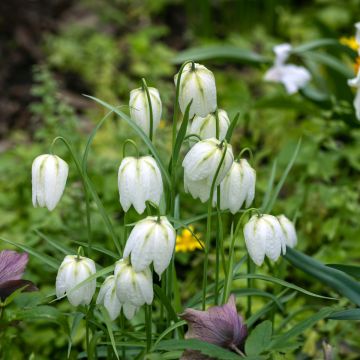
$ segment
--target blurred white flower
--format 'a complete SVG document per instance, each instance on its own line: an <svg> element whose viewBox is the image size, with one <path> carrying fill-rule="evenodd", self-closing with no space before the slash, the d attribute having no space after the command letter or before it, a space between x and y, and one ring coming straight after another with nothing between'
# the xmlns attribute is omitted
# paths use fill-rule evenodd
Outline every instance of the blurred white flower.
<svg viewBox="0 0 360 360"><path fill-rule="evenodd" d="M291 64L285 64L285 63L289 56L292 48L290 44L281 44L274 47L274 51L276 56L274 63L274 66L269 69L265 74L264 79L268 81L282 83L285 87L288 94L294 94L300 89L306 86L311 79L311 75L309 71L304 67Z"/></svg>
<svg viewBox="0 0 360 360"><path fill-rule="evenodd" d="M61 197L64 191L68 175L68 166L66 162L56 155L45 154L36 157L32 164L32 201L34 207L46 207L51 211L55 208Z"/></svg>
<svg viewBox="0 0 360 360"><path fill-rule="evenodd" d="M231 167L234 159L231 145L223 143L214 138L213 138L200 141L193 146L184 158L182 165L184 168L184 183L185 191L190 193L194 198L198 198L203 202L207 201L210 196L211 186L222 157L223 156L224 146L226 146L226 154L215 182L215 186L219 185Z"/></svg>
<svg viewBox="0 0 360 360"><path fill-rule="evenodd" d="M58 271L56 279L56 295L58 298L63 296L66 294L69 301L73 306L84 305L89 305L95 292L96 286L96 280L94 279L83 285L78 290L70 291L83 281L87 279L92 275L96 273L96 270L94 261L88 258L76 255L67 255L64 259Z"/></svg>
<svg viewBox="0 0 360 360"><path fill-rule="evenodd" d="M223 180L220 184L220 209L225 210L229 209L232 214L238 213L244 202L246 207L250 206L254 199L255 194L256 174L255 170L250 165L246 159L241 159L238 161L234 161L230 169ZM214 196L214 206L217 201L217 195L215 191Z"/></svg>
<svg viewBox="0 0 360 360"><path fill-rule="evenodd" d="M190 126L189 133L198 135L202 140L212 138L216 138L216 117L215 113L211 113L204 117L195 116ZM230 124L230 120L225 110L220 109L218 110L219 124L219 140L223 140L225 137Z"/></svg>
<svg viewBox="0 0 360 360"><path fill-rule="evenodd" d="M160 276L168 266L171 260L175 246L176 236L175 230L165 216L158 217L154 216L150 216L138 222L132 230L126 243L123 256L127 258L131 255L131 263L135 272L143 271L153 262L155 272Z"/></svg>
<svg viewBox="0 0 360 360"><path fill-rule="evenodd" d="M111 320L115 320L119 316L121 309L121 304L117 297L116 293L116 289L115 276L111 275L106 278L100 289L97 299L96 303L104 305L109 314Z"/></svg>
<svg viewBox="0 0 360 360"><path fill-rule="evenodd" d="M130 113L132 120L149 136L150 134L150 116L149 105L147 97L146 92L143 88L139 88L131 91L130 94L130 102L129 100ZM151 102L153 117L153 134L159 125L161 117L162 111L162 104L159 92L156 88L148 87Z"/></svg>
<svg viewBox="0 0 360 360"><path fill-rule="evenodd" d="M143 213L146 207L146 201L150 201L159 206L163 190L163 184L160 170L155 160L150 155L137 158L133 157L125 157L121 162L118 173L118 185L121 205L126 213L132 204L139 214Z"/></svg>
<svg viewBox="0 0 360 360"><path fill-rule="evenodd" d="M285 236L285 241L287 246L291 248L295 247L297 244L297 236L296 232L295 227L292 221L291 221L284 215L281 215L277 216L278 219L282 229Z"/></svg>
<svg viewBox="0 0 360 360"><path fill-rule="evenodd" d="M360 69L359 69L356 77L352 79L348 80L348 85L356 88L356 94L353 103L355 110L356 114L356 118L360 121Z"/></svg>
<svg viewBox="0 0 360 360"><path fill-rule="evenodd" d="M134 315L138 308L145 304L151 304L153 300L153 287L151 270L148 268L140 272L136 272L127 260L121 259L116 263L115 270L116 292L118 299L123 306L124 313L127 319L131 319Z"/></svg>
<svg viewBox="0 0 360 360"><path fill-rule="evenodd" d="M356 29L355 38L358 44L360 45L360 22L356 22L358 23L354 23L356 24L354 25ZM358 49L359 55L360 53L360 46Z"/></svg>
<svg viewBox="0 0 360 360"><path fill-rule="evenodd" d="M191 63L187 63L182 72L180 81L179 100L179 105L182 112L184 114L187 106L191 100L193 100L189 113L189 118L192 118L195 114L203 117L215 111L217 107L217 103L215 79L213 73L204 66L196 63L194 65ZM175 86L176 86L179 73L174 76Z"/></svg>
<svg viewBox="0 0 360 360"><path fill-rule="evenodd" d="M244 227L243 231L246 245L249 255L256 265L261 266L266 255L270 260L276 261L280 255L286 253L286 239L282 228L277 218L271 215L263 214L265 215L253 215Z"/></svg>

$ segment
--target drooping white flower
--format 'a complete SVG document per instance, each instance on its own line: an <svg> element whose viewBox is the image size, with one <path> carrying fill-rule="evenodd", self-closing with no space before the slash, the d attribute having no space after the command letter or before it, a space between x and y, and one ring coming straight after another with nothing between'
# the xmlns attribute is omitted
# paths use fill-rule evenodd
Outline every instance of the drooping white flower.
<svg viewBox="0 0 360 360"><path fill-rule="evenodd" d="M149 137L150 133L150 117L149 104L146 92L143 88L139 88L131 91L130 94L130 102L129 100L130 114L132 119ZM162 104L159 92L156 88L148 87L151 102L153 117L153 134L159 125L162 113Z"/></svg>
<svg viewBox="0 0 360 360"><path fill-rule="evenodd" d="M219 185L231 167L233 162L233 155L231 145L225 144L214 138L204 140L200 141L193 146L184 158L182 165L184 168L184 183L185 191L190 193L194 198L198 198L203 202L207 201L210 196L211 186L215 176L218 167L221 161L223 155L224 147L226 152L225 157L215 182L215 186Z"/></svg>
<svg viewBox="0 0 360 360"><path fill-rule="evenodd" d="M285 236L285 241L287 246L291 248L295 247L297 244L297 236L296 232L295 227L292 221L291 221L284 215L280 215L278 216L277 217L279 222Z"/></svg>
<svg viewBox="0 0 360 360"><path fill-rule="evenodd" d="M354 23L356 24L354 25L356 29L355 37L356 41L359 44L358 51L360 55L360 22L356 22L358 23Z"/></svg>
<svg viewBox="0 0 360 360"><path fill-rule="evenodd" d="M145 270L153 262L155 272L160 276L170 263L173 254L176 238L176 234L175 230L165 216L158 217L154 216L150 216L137 223L131 232L127 241L123 254L124 258L131 256L131 262L133 269L137 272Z"/></svg>
<svg viewBox="0 0 360 360"><path fill-rule="evenodd" d="M185 113L187 107L191 100L193 100L189 113L189 118L192 118L194 114L203 117L215 111L217 107L217 101L215 79L213 73L204 66L196 63L188 63L183 69L180 80L179 99L179 105L182 113ZM179 73L174 76L175 86L177 85L177 80Z"/></svg>
<svg viewBox="0 0 360 360"><path fill-rule="evenodd" d="M211 113L204 117L195 116L190 126L189 133L198 135L202 140L212 138L216 138L216 117L215 113ZM218 110L219 124L219 140L223 140L225 137L230 124L230 120L225 110L220 109Z"/></svg>
<svg viewBox="0 0 360 360"><path fill-rule="evenodd" d="M100 289L97 299L96 304L103 304L109 314L111 320L115 320L119 316L121 309L121 304L117 297L116 292L116 287L115 276L111 275L106 278Z"/></svg>
<svg viewBox="0 0 360 360"><path fill-rule="evenodd" d="M246 224L243 229L246 246L249 254L254 263L259 266L263 263L265 256L274 261L278 259L280 255L286 253L286 239L278 219L274 216L265 214L260 216L254 214Z"/></svg>
<svg viewBox="0 0 360 360"><path fill-rule="evenodd" d="M34 207L46 207L51 211L55 208L61 197L64 191L68 175L68 166L66 162L56 155L45 154L36 157L32 164L32 201Z"/></svg>
<svg viewBox="0 0 360 360"><path fill-rule="evenodd" d="M300 89L306 86L311 79L311 75L309 71L304 67L291 64L285 64L285 63L289 56L292 48L290 44L281 44L274 47L274 50L276 57L274 64L264 75L265 80L275 82L282 83L285 87L288 94L294 94Z"/></svg>
<svg viewBox="0 0 360 360"><path fill-rule="evenodd" d="M254 199L255 194L256 174L255 170L250 165L246 159L241 159L238 161L234 161L230 169L223 180L220 184L220 209L225 210L229 209L232 214L238 213L244 202L246 207L250 206ZM214 205L217 201L217 195L215 191L214 196Z"/></svg>
<svg viewBox="0 0 360 360"><path fill-rule="evenodd" d="M96 280L94 279L83 285L78 290L70 291L82 282L87 279L92 275L96 273L96 269L94 261L88 258L76 255L67 255L64 259L58 271L56 279L56 295L58 298L63 296L66 294L69 301L73 306L84 305L89 305L95 292L96 286Z"/></svg>
<svg viewBox="0 0 360 360"><path fill-rule="evenodd" d="M151 270L148 268L140 272L136 272L133 267L129 264L127 260L121 259L116 264L114 274L115 274L116 288L116 293L119 300L123 307L125 316L129 319L133 317L138 308L145 304L151 304L153 300L153 287Z"/></svg>
<svg viewBox="0 0 360 360"><path fill-rule="evenodd" d="M355 109L356 117L360 122L360 69L359 69L356 77L352 79L348 80L348 85L356 88L356 94L354 98L353 104Z"/></svg>
<svg viewBox="0 0 360 360"><path fill-rule="evenodd" d="M155 160L150 155L137 158L133 157L125 157L121 162L118 173L118 185L120 197L120 203L126 213L132 204L139 214L143 213L146 207L146 201L150 201L159 206L163 190L163 184L160 170Z"/></svg>

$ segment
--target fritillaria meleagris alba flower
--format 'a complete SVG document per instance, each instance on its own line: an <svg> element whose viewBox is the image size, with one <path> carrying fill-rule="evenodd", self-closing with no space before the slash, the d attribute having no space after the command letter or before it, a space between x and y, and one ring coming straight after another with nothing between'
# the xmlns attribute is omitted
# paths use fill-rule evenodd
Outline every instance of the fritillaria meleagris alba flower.
<svg viewBox="0 0 360 360"><path fill-rule="evenodd" d="M97 299L97 304L103 304L109 314L111 320L115 320L119 316L121 309L121 304L117 296L116 291L116 284L114 275L109 275L105 280L100 289Z"/></svg>
<svg viewBox="0 0 360 360"><path fill-rule="evenodd" d="M277 217L282 229L285 236L285 241L287 246L291 248L295 247L297 244L297 236L296 232L295 227L292 221L291 221L284 215L279 215Z"/></svg>

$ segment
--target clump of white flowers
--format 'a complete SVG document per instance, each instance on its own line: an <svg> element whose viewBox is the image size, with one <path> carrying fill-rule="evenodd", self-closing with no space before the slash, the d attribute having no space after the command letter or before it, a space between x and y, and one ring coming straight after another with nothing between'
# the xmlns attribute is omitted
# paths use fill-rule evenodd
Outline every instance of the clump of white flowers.
<svg viewBox="0 0 360 360"><path fill-rule="evenodd" d="M132 319L141 306L152 304L154 296L153 281L153 270L160 277L169 266L173 257L176 239L175 220L162 214L168 214L166 199L162 202L164 190L162 174L166 173L156 154L134 157L125 155L125 151L118 172L118 185L120 202L125 214L133 206L138 214L143 214L146 208L149 215L133 224L126 224L124 216L124 234L127 235L126 226L133 226L124 245L124 250L114 267L114 273L108 276L100 287L96 302L107 310L111 320L115 320L122 310L127 319ZM209 210L214 206L234 214L238 213L243 206L249 208L255 198L256 172L247 160L239 157L234 160L232 147L227 141L231 136L227 136L230 120L225 110L218 109L215 79L213 73L202 65L188 61L182 68L182 72L175 76L175 84L180 85L177 89L179 109L184 113L190 103L188 133L197 135L200 140L189 149L183 160L185 191L202 202L208 201ZM283 215L277 216L256 214L252 216L243 229L246 246L250 256L257 265L261 265L266 257L275 261L286 252L286 246L293 247L298 243L294 224ZM96 290L96 269L94 261L78 254L66 256L59 269L56 280L56 294L59 299L66 295L73 306L89 305ZM53 210L63 194L68 174L68 165L56 155L41 155L34 160L32 168L33 202L34 206L46 206L49 210ZM151 141L154 133L161 119L162 107L159 90L147 86L144 80L144 87L130 91L130 119L141 128ZM305 69L291 65L284 65L292 48L286 44L274 48L277 56L274 68L269 70L267 77L283 82L289 93L295 92L308 81L310 76ZM83 178L85 191L92 183ZM157 217L151 214L151 208L157 208ZM163 176L168 183L175 179L176 170L170 180ZM79 170L81 177L87 176L83 171ZM174 134L176 131L176 122L174 122ZM249 209L244 212L255 210Z"/></svg>

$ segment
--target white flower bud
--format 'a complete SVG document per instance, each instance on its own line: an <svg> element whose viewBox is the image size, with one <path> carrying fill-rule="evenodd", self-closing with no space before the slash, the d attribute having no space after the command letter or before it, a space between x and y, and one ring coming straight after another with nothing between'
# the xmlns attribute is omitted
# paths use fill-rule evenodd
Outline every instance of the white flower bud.
<svg viewBox="0 0 360 360"><path fill-rule="evenodd" d="M229 209L232 214L237 213L245 201L245 206L249 207L254 200L255 192L256 174L255 170L251 167L246 159L241 159L238 161L234 161L229 171L226 175L224 179L220 184L220 209L225 210ZM217 201L217 196L215 191L214 196L214 206Z"/></svg>
<svg viewBox="0 0 360 360"><path fill-rule="evenodd" d="M56 279L56 295L58 298L63 296L66 294L69 301L73 306L84 305L89 305L95 292L96 286L96 280L94 279L83 285L78 290L70 291L92 275L96 273L96 269L94 261L85 257L74 255L67 255L64 259L58 271Z"/></svg>
<svg viewBox="0 0 360 360"><path fill-rule="evenodd" d="M33 161L32 168L32 201L34 207L46 207L51 211L55 208L61 197L64 191L68 174L68 166L66 162L56 155L45 154L39 156Z"/></svg>
<svg viewBox="0 0 360 360"><path fill-rule="evenodd" d="M126 213L132 204L139 214L143 213L146 207L146 201L150 201L159 206L163 190L163 184L160 170L155 160L150 156L144 156L139 158L127 157L123 159L119 168L118 177L118 185L120 197L120 203Z"/></svg>
<svg viewBox="0 0 360 360"><path fill-rule="evenodd" d="M131 90L130 95L130 102L129 100L130 113L132 120L149 136L150 134L150 116L149 105L147 96L146 91L142 88ZM159 124L162 113L162 104L159 92L156 88L148 87L151 102L153 118L153 135Z"/></svg>
<svg viewBox="0 0 360 360"><path fill-rule="evenodd" d="M215 186L219 185L231 167L233 162L233 155L231 145L225 144L221 144L219 140L213 138L200 141L193 146L184 158L182 165L184 168L184 183L185 191L190 193L194 198L198 198L203 202L207 201L210 196L211 186L222 157L223 156L224 146L226 146L226 154L215 182Z"/></svg>
<svg viewBox="0 0 360 360"><path fill-rule="evenodd" d="M111 320L115 320L119 316L121 309L121 304L117 297L116 293L116 289L115 276L111 275L106 278L100 289L97 299L96 304L103 304L109 314Z"/></svg>
<svg viewBox="0 0 360 360"><path fill-rule="evenodd" d="M286 242L284 234L280 224L277 218L271 215L253 215L246 224L243 229L246 246L250 256L256 265L261 266L266 255L270 260L276 261L282 253L286 254Z"/></svg>
<svg viewBox="0 0 360 360"><path fill-rule="evenodd" d="M194 114L204 117L208 114L214 112L217 107L217 103L215 79L213 73L204 66L196 63L194 65L194 69L192 63L188 63L183 69L180 80L179 101L179 105L182 113L185 113L187 107L191 100L193 100L189 113L189 118L192 118ZM174 78L175 86L177 85L177 78L179 74L176 74Z"/></svg>
<svg viewBox="0 0 360 360"><path fill-rule="evenodd" d="M124 251L124 258L131 256L131 263L135 272L143 271L153 262L155 272L160 276L170 263L173 254L176 238L176 233L173 227L164 215L159 218L150 216L137 223L131 232L127 241Z"/></svg>
<svg viewBox="0 0 360 360"><path fill-rule="evenodd" d="M297 236L296 232L295 227L292 221L290 221L287 217L283 215L282 215L277 216L277 217L283 231L285 238L286 245L290 247L291 248L295 247L297 244Z"/></svg>
<svg viewBox="0 0 360 360"><path fill-rule="evenodd" d="M144 304L151 304L153 300L153 287L151 270L148 268L140 272L136 272L133 267L129 264L127 260L121 259L116 263L115 270L116 291L118 299L124 307L124 313L128 318L133 316L137 309Z"/></svg>
<svg viewBox="0 0 360 360"><path fill-rule="evenodd" d="M199 136L203 140L211 138L216 138L216 117L215 113L211 113L204 117L195 116L191 124L189 131L190 134L195 134ZM230 124L230 121L225 110L220 109L218 110L219 124L219 140L223 140L225 137Z"/></svg>

